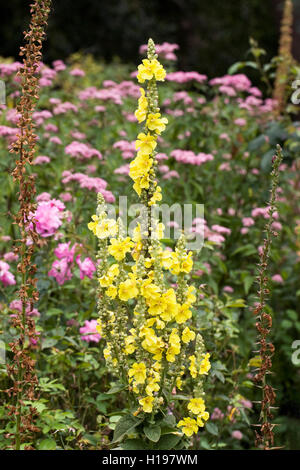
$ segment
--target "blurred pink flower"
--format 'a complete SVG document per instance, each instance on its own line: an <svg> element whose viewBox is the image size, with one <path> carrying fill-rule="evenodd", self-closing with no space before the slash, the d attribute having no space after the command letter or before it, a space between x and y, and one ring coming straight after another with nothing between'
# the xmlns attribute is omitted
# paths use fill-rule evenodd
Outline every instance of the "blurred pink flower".
<svg viewBox="0 0 300 470"><path fill-rule="evenodd" d="M92 260L88 257L86 257L81 263L80 255L76 257L76 263L78 264L80 271L80 279L84 279L84 277L92 278L94 273L96 270L96 268Z"/></svg>
<svg viewBox="0 0 300 470"><path fill-rule="evenodd" d="M0 259L0 280L3 284L5 286L11 285L15 285L16 283L16 281L14 275L9 271L10 267L9 264L4 261L1 261Z"/></svg>
<svg viewBox="0 0 300 470"><path fill-rule="evenodd" d="M101 337L96 328L97 326L97 320L93 320L87 321L86 319L84 326L79 329L79 331L81 334L81 340L89 342L94 342L98 343L100 341Z"/></svg>

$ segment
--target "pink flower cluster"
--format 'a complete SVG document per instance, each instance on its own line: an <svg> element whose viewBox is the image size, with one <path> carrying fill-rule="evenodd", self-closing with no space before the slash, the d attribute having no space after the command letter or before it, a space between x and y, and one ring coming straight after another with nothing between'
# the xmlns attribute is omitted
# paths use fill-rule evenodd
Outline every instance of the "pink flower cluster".
<svg viewBox="0 0 300 470"><path fill-rule="evenodd" d="M98 150L91 147L86 144L77 141L73 141L72 143L65 147L65 153L80 160L89 159L95 156L100 160L103 158L102 154Z"/></svg>
<svg viewBox="0 0 300 470"><path fill-rule="evenodd" d="M242 74L236 74L234 75L225 75L221 77L217 77L210 80L209 84L213 86L216 85L225 87L229 87L233 89L233 91L237 90L238 91L249 91L250 88L251 90L251 82L247 77L246 75Z"/></svg>
<svg viewBox="0 0 300 470"><path fill-rule="evenodd" d="M72 278L72 270L71 270L74 265L74 256L78 245L74 244L71 248L70 246L70 242L66 243L61 243L55 248L54 253L58 259L53 262L51 269L48 273L48 277L54 277L60 286L64 284L64 283ZM88 257L81 261L79 254L76 258L76 262L79 268L80 272L80 279L84 279L84 277L92 278L96 268L92 260Z"/></svg>
<svg viewBox="0 0 300 470"><path fill-rule="evenodd" d="M175 61L177 60L177 56L175 55L174 51L179 49L179 45L174 43L173 44L166 42L161 43L163 44L155 44L156 52L161 58L168 60ZM140 54L143 55L147 50L148 45L141 45L139 49Z"/></svg>
<svg viewBox="0 0 300 470"><path fill-rule="evenodd" d="M84 326L79 329L79 330L81 334L81 340L89 342L94 342L98 343L100 341L101 337L96 328L97 326L97 320L92 320L88 321L85 321L85 322Z"/></svg>
<svg viewBox="0 0 300 470"><path fill-rule="evenodd" d="M62 184L67 184L72 181L78 182L81 188L85 188L89 190L92 190L98 193L99 192L102 194L107 203L111 203L115 202L115 197L110 191L106 189L107 185L106 181L99 177L91 177L83 173L77 172L78 173L73 173L67 170L62 173L63 180L62 178Z"/></svg>
<svg viewBox="0 0 300 470"><path fill-rule="evenodd" d="M0 280L4 286L13 285L17 284L14 276L9 270L10 268L9 264L4 261L1 261L0 259Z"/></svg>
<svg viewBox="0 0 300 470"><path fill-rule="evenodd" d="M262 208L257 208L253 209L251 213L252 217L255 217L262 216L266 219L268 219L270 217L269 212L269 206ZM273 215L274 219L278 219L279 217L278 212L274 212Z"/></svg>
<svg viewBox="0 0 300 470"><path fill-rule="evenodd" d="M170 170L170 168L166 165L160 165L158 169L163 175L162 179L168 180L174 178L178 178L180 177L178 172L174 170Z"/></svg>
<svg viewBox="0 0 300 470"><path fill-rule="evenodd" d="M194 218L192 226L190 230L191 233L197 233L201 235L203 234L204 238L220 246L225 240L224 235L230 235L231 231L229 228L218 225L213 225L210 229L207 225L207 221L203 218Z"/></svg>
<svg viewBox="0 0 300 470"><path fill-rule="evenodd" d="M34 220L36 228L37 233L44 237L48 237L54 235L56 231L62 224L62 220L65 214L64 215L65 206L63 202L57 199L50 199L46 200L49 196L52 197L45 192L45 198L39 202L35 213L31 214L31 220ZM29 228L32 229L33 225L31 221Z"/></svg>
<svg viewBox="0 0 300 470"><path fill-rule="evenodd" d="M72 112L77 113L78 111L78 107L72 103L70 102L62 102L64 103L59 103L53 110L54 115L64 114L71 111Z"/></svg>
<svg viewBox="0 0 300 470"><path fill-rule="evenodd" d="M81 69L77 67L78 68L75 68L70 71L70 75L73 76L77 77L81 77L85 76L85 72Z"/></svg>
<svg viewBox="0 0 300 470"><path fill-rule="evenodd" d="M123 81L118 84L111 80L107 80L102 83L104 88L98 89L95 87L89 87L79 92L79 100L84 101L91 99L95 99L103 101L111 101L119 106L123 104L122 98L130 96L134 98L138 98L140 94L139 87L130 81Z"/></svg>
<svg viewBox="0 0 300 470"><path fill-rule="evenodd" d="M7 77L13 75L19 70L22 65L21 63L16 61L17 62L9 63L1 63L0 66L0 77L2 78Z"/></svg>
<svg viewBox="0 0 300 470"><path fill-rule="evenodd" d="M39 165L43 164L48 163L50 162L50 158L47 156L38 156L34 159L33 164L35 165Z"/></svg>
<svg viewBox="0 0 300 470"><path fill-rule="evenodd" d="M31 308L29 301L26 306L26 314L27 316L40 317L40 312L35 308ZM20 300L13 300L9 305L9 306L11 310L15 310L21 312L22 312L22 301Z"/></svg>
<svg viewBox="0 0 300 470"><path fill-rule="evenodd" d="M126 164L114 170L115 175L116 174L125 175L129 175L130 168L129 164Z"/></svg>
<svg viewBox="0 0 300 470"><path fill-rule="evenodd" d="M196 154L193 152L189 150L176 149L171 152L171 157L175 158L176 161L183 163L185 163L199 166L208 161L212 161L214 158L212 154L206 154L202 152Z"/></svg>
<svg viewBox="0 0 300 470"><path fill-rule="evenodd" d="M135 141L133 141L129 142L125 140L121 140L114 143L113 146L114 149L118 149L121 151L123 159L130 159L134 157L135 153Z"/></svg>
<svg viewBox="0 0 300 470"><path fill-rule="evenodd" d="M190 71L186 72L182 71L178 71L176 72L172 72L167 74L166 76L166 80L171 81L178 83L184 83L195 80L195 81L199 83L203 83L207 78L207 76L194 71Z"/></svg>

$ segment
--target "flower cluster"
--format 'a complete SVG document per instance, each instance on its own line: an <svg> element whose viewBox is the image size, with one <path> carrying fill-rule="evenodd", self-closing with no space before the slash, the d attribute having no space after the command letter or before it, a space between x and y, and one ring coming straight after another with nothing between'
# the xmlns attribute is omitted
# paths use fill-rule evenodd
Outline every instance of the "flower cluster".
<svg viewBox="0 0 300 470"><path fill-rule="evenodd" d="M162 65L158 62L153 41L149 39L148 56L139 67L138 80L142 83L148 80L147 92L142 89L136 116L140 122L145 121L144 131L139 134L136 143L137 155L130 165L130 175L134 182L134 188L140 197L143 207L137 224L131 235L127 237L121 218L117 221L108 217L103 196L98 194L97 214L93 215L88 227L98 239L99 246L98 257L101 261L98 265L98 305L99 317L97 330L106 341L104 356L113 375L121 378L134 402L134 416L142 413L154 415L171 403L174 389L182 391L191 383L186 417L177 424L188 438L210 417L205 409L203 386L203 379L210 369L209 354L205 350L201 335L195 332L192 325L193 305L196 301L195 288L188 285L186 277L193 268L192 253L186 250L185 235L181 235L174 250L166 249L162 243L164 227L153 214L153 205L161 199L161 192L155 177L157 138L164 130L168 120L160 116L156 80L163 80L166 75Z"/></svg>
<svg viewBox="0 0 300 470"><path fill-rule="evenodd" d="M49 277L54 277L59 285L63 285L67 281L71 279L73 275L72 273L72 269L74 265L74 257L76 250L79 246L75 243L71 248L70 245L71 241L67 243L61 243L55 248L54 253L57 258L52 264L52 266L48 274ZM81 262L81 256L77 255L75 260L78 267L80 271L80 279L84 279L85 277L92 278L94 273L96 270L95 266L92 260L88 256Z"/></svg>

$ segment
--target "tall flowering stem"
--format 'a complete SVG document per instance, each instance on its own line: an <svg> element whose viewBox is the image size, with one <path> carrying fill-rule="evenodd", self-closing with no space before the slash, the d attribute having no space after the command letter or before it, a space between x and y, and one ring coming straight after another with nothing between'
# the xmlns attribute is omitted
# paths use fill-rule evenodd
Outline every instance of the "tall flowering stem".
<svg viewBox="0 0 300 470"><path fill-rule="evenodd" d="M164 229L157 216L158 203L163 197L156 178L156 151L158 136L164 131L168 121L161 116L158 101L157 81L164 81L166 73L156 56L154 42L150 39L148 45L148 56L138 68L138 81L142 84L147 83L146 89L140 88L141 94L135 114L138 121L145 124L143 130L138 134L136 142L137 155L130 165L130 176L134 182L133 187L142 202L139 219L131 235L127 237L121 220L116 221L108 216L103 196L99 193L97 211L88 226L99 240L98 291L99 333L107 340L104 355L111 374L118 379L116 386L124 391L128 400L127 413L116 427L114 439L118 440L120 428L124 439L124 428L133 426L146 447L152 439L157 442L164 417L171 408L174 412L174 432L181 437L191 438L210 416L205 409L203 381L210 368L209 355L206 351L201 335L192 329L192 305L196 301L195 288L188 285L186 277L193 268L192 253L187 251L184 233L178 240L174 251L165 249L161 241ZM185 392L187 401L186 415L176 423L175 416L179 415L176 397L179 389L181 398Z"/></svg>
<svg viewBox="0 0 300 470"><path fill-rule="evenodd" d="M272 359L275 349L269 338L272 325L272 317L266 310L266 302L269 294L268 281L268 260L272 241L272 237L277 236L277 233L271 228L274 221L274 214L276 210L276 196L279 178L279 168L283 158L282 151L278 144L276 154L273 158L272 185L270 193L269 208L268 212L269 216L265 229L266 235L260 256L258 281L259 285L258 298L258 304L254 312L257 317L256 326L258 333L258 338L260 361L260 367L254 378L254 382L261 388L262 392L261 408L260 419L261 423L257 425L259 430L256 434L256 445L259 447L263 446L265 450L271 449L274 444L274 437L273 430L275 425L271 423L272 417L272 408L275 403L276 396L273 388L268 379L272 366Z"/></svg>
<svg viewBox="0 0 300 470"><path fill-rule="evenodd" d="M292 0L285 0L284 10L280 30L279 53L279 61L276 72L274 88L273 94L273 98L276 102L275 112L277 116L283 113L286 102L287 87L289 71L293 60L292 53L292 38L293 16L293 4Z"/></svg>
<svg viewBox="0 0 300 470"><path fill-rule="evenodd" d="M16 401L15 405L10 405L9 414L16 416L16 428L14 438L16 451L20 449L22 439L28 433L35 432L34 417L36 410L32 407L23 408L24 400L34 400L37 381L35 370L35 362L30 352L30 347L35 344L37 338L34 321L26 312L33 309L33 305L38 299L38 295L35 278L36 266L32 264L32 258L38 239L32 215L36 209L32 199L35 193L34 177L30 173L29 169L34 157L36 142L35 125L33 121L33 115L38 97L38 69L40 65L42 56L42 42L45 37L45 30L50 9L51 0L35 0L30 9L31 19L28 31L24 33L26 45L20 49L20 54L23 58L23 64L18 73L21 83L22 92L20 101L17 107L20 117L18 124L19 132L17 138L10 151L17 155L16 166L12 173L13 178L19 185L19 210L15 218L15 222L19 227L20 237L16 242L16 250L19 254L21 260L17 267L21 277L21 286L18 293L22 304L22 311L12 319L14 326L19 333L18 339L9 345L14 356L12 363L7 366L8 373L13 382L13 386L7 390L8 395L15 397Z"/></svg>

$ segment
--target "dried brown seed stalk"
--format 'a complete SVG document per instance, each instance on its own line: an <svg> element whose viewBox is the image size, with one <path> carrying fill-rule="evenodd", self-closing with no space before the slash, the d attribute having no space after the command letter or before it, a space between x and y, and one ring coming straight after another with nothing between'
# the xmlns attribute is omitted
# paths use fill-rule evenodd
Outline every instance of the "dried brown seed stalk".
<svg viewBox="0 0 300 470"><path fill-rule="evenodd" d="M269 208L269 217L265 229L266 235L260 257L259 270L257 279L259 284L258 297L258 304L254 311L256 318L256 328L258 332L258 343L260 346L259 352L261 364L254 377L254 382L261 388L262 392L261 408L260 419L261 423L257 425L259 430L254 432L256 436L255 445L258 447L262 447L266 450L271 449L274 445L274 436L273 431L274 425L271 421L273 416L271 411L275 402L276 395L274 389L268 382L268 375L270 374L272 365L272 358L275 350L274 346L268 339L272 326L272 316L266 312L266 301L269 293L268 284L268 274L267 272L270 249L273 237L277 235L272 228L274 220L274 213L276 210L276 196L279 178L279 168L283 158L282 151L278 144L276 154L273 158L272 185L270 193Z"/></svg>
<svg viewBox="0 0 300 470"><path fill-rule="evenodd" d="M31 401L35 400L35 390L38 382L35 372L35 361L32 357L30 350L37 340L34 319L25 314L27 309L33 310L33 305L38 299L35 275L36 267L32 262L32 256L36 247L39 243L39 239L32 216L35 210L33 199L35 192L34 178L27 169L32 163L35 151L36 142L35 125L33 119L33 115L38 97L38 69L40 65L42 56L42 42L45 37L45 30L52 0L35 0L30 7L31 19L28 31L24 32L25 46L20 48L20 54L23 58L23 63L18 73L20 78L22 91L17 110L20 114L18 125L19 130L17 139L9 150L17 155L16 166L12 173L13 179L19 186L19 210L14 219L19 228L20 238L16 242L15 252L19 253L21 261L18 265L18 271L21 276L21 284L18 294L22 304L22 311L12 318L12 322L19 334L17 339L10 344L13 360L7 367L8 373L13 385L6 391L15 403L8 405L9 415L16 416L16 432L11 435L16 450L20 449L22 440L38 430L34 423L36 412L35 407L26 407L26 413L23 407L25 399ZM26 243L31 239L31 244Z"/></svg>

